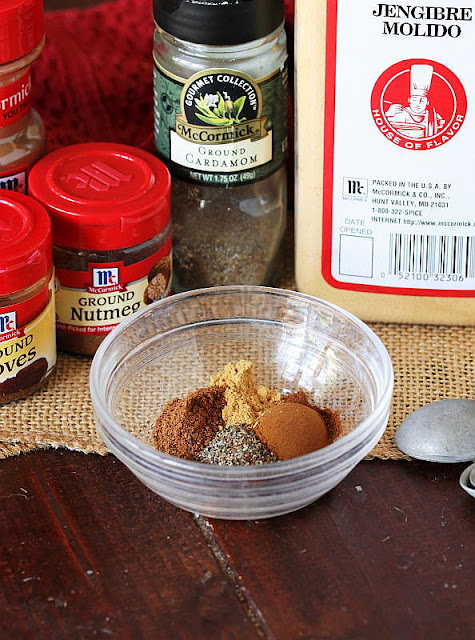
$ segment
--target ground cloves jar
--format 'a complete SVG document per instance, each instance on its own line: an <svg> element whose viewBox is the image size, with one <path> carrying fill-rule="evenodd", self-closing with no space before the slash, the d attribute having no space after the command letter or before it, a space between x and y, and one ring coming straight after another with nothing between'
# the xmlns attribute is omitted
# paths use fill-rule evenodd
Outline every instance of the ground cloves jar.
<svg viewBox="0 0 475 640"><path fill-rule="evenodd" d="M0 405L27 396L43 385L53 371L56 361L55 322L51 224L48 214L41 205L23 194L0 192Z"/></svg>
<svg viewBox="0 0 475 640"><path fill-rule="evenodd" d="M56 310L57 341L59 349L92 356L104 338L116 325L140 308L169 294L171 289L172 267L171 263L170 176L166 167L158 158L142 150L124 145L105 143L86 143L60 149L44 157L32 170L30 180L31 195L45 206L52 218L54 261L57 279Z"/></svg>
<svg viewBox="0 0 475 640"><path fill-rule="evenodd" d="M43 155L45 146L45 131L42 119L36 111L31 108L31 77L30 66L40 54L44 45L43 12L43 0L1 0L0 7L0 188L27 194L28 175L32 165Z"/></svg>

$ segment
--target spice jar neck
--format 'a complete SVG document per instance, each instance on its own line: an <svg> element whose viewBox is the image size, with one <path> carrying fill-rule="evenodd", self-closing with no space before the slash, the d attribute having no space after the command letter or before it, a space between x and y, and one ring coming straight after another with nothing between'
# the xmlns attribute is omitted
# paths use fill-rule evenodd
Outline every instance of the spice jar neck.
<svg viewBox="0 0 475 640"><path fill-rule="evenodd" d="M264 37L241 44L233 45L213 45L201 44L182 40L170 34L157 25L155 33L155 46L154 53L158 53L163 46L175 51L197 58L222 60L228 58L231 60L239 62L239 60L262 55L273 50L277 46L279 50L286 47L286 37L283 22L275 31Z"/></svg>
<svg viewBox="0 0 475 640"><path fill-rule="evenodd" d="M27 69L40 55L44 47L45 41L44 35L41 41L32 51L30 51L27 55L7 63L0 65L0 86L4 86L13 82L19 78Z"/></svg>
<svg viewBox="0 0 475 640"><path fill-rule="evenodd" d="M286 34L284 29L280 28L268 36L245 44L231 47L227 46L210 46L181 41L157 27L155 31L153 55L156 66L163 69L179 78L187 79L197 73L210 69L231 69L245 73L255 78L263 78L273 73L278 69L283 69L287 59Z"/></svg>
<svg viewBox="0 0 475 640"><path fill-rule="evenodd" d="M53 251L55 258L55 265L64 268L82 270L87 270L90 262L105 263L112 262L123 261L125 265L130 265L151 255L164 245L170 236L171 232L171 223L169 222L159 233L140 243L132 246L109 248L90 248L86 249L75 246L74 247L61 245L57 243L53 244Z"/></svg>
<svg viewBox="0 0 475 640"><path fill-rule="evenodd" d="M54 274L54 269L52 265L45 274L45 275L31 285L25 288L15 292L6 294L0 294L0 308L16 305L28 300L43 291L49 284Z"/></svg>
<svg viewBox="0 0 475 640"><path fill-rule="evenodd" d="M31 103L31 81L30 66L40 54L44 45L44 37L39 45L26 55L13 61L0 66L0 140L4 141L10 141L15 144L26 148L39 146L35 140L11 140L26 130L31 123L32 118ZM0 164L10 164L9 160L5 158L5 154L1 154L2 158ZM39 152L33 151L34 157L38 156Z"/></svg>

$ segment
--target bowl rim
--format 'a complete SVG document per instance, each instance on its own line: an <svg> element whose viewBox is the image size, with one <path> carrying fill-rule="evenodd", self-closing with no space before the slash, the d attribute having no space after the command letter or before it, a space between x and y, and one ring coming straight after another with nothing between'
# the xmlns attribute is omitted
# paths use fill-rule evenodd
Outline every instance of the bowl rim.
<svg viewBox="0 0 475 640"><path fill-rule="evenodd" d="M382 420L384 414L389 411L394 383L394 372L392 362L384 343L368 325L350 312L335 304L314 296L289 289L254 285L227 285L192 290L174 294L153 303L137 311L114 328L101 343L94 356L89 373L89 386L94 412L100 435L104 439L103 431L105 431L107 440L113 440L116 447L128 457L133 456L135 462L155 469L161 467L195 478L198 471L202 478L219 479L228 478L232 480L269 478L275 475L279 477L331 463L341 455L348 455L353 441L358 441L365 438L375 420L381 420L378 436L378 441L387 426L387 421ZM114 420L108 411L105 396L100 390L106 387L99 383L100 367L103 363L104 356L116 336L126 331L130 325L140 321L140 318L157 308L167 307L187 299L213 295L239 293L270 294L313 304L335 311L357 326L374 344L382 356L382 374L387 384L372 413L355 427L351 432L342 436L330 444L318 450L292 459L256 465L217 465L179 458L160 451L135 437L124 427Z"/></svg>

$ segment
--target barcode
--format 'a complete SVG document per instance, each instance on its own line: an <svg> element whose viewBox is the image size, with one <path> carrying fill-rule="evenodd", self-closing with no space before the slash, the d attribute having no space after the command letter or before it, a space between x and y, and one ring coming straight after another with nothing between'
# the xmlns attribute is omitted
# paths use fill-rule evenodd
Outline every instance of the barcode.
<svg viewBox="0 0 475 640"><path fill-rule="evenodd" d="M459 275L467 278L475 277L475 236L463 236L400 234L390 234L389 272L394 275L398 275L402 272L429 274Z"/></svg>

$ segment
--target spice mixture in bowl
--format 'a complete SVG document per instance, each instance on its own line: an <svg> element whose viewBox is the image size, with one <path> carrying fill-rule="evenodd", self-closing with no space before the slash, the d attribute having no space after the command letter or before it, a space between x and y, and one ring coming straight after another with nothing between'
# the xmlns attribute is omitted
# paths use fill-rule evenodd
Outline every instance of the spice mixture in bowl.
<svg viewBox="0 0 475 640"><path fill-rule="evenodd" d="M340 308L313 297L291 291L253 286L230 286L197 290L180 294L155 302L119 325L104 341L93 360L90 379L91 394L99 431L107 446L145 485L179 507L213 517L233 519L255 519L279 515L307 505L336 486L379 440L386 426L392 393L393 373L389 355L379 339L364 323Z"/></svg>

